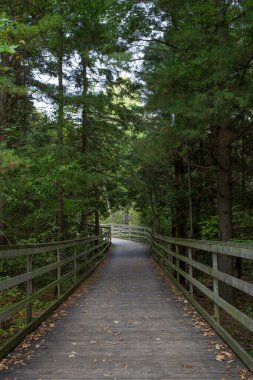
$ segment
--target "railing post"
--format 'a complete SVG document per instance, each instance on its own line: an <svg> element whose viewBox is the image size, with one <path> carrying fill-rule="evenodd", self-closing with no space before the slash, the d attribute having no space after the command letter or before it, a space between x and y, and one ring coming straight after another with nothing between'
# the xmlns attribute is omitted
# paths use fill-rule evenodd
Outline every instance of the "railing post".
<svg viewBox="0 0 253 380"><path fill-rule="evenodd" d="M218 255L216 252L212 252L212 264L213 272L216 272L217 272L218 268ZM219 296L219 282L217 278L213 277L213 291L215 296ZM215 303L215 299L214 301L214 317L219 324L220 322L220 315L219 306ZM212 274L214 275L216 273Z"/></svg>
<svg viewBox="0 0 253 380"><path fill-rule="evenodd" d="M192 258L192 248L190 247L188 247L188 258L190 263L189 264L189 271L188 271L190 279L194 278L193 277L193 268L191 264ZM193 285L190 281L189 283L189 287L190 295L193 297L194 296L193 291Z"/></svg>
<svg viewBox="0 0 253 380"><path fill-rule="evenodd" d="M74 253L74 284L77 284L77 262L76 255L76 251L75 247L73 247Z"/></svg>
<svg viewBox="0 0 253 380"><path fill-rule="evenodd" d="M32 306L30 302L29 301L26 307L26 321L28 325L32 320ZM26 294L28 298L32 293L33 291L33 280L31 279L26 281ZM32 271L32 255L27 255L27 261L26 265L27 273Z"/></svg>
<svg viewBox="0 0 253 380"><path fill-rule="evenodd" d="M60 281L61 277L61 264L60 266L61 258L61 252L58 248L57 253L57 280ZM61 283L59 282L57 286L57 298L59 299L61 296Z"/></svg>
<svg viewBox="0 0 253 380"><path fill-rule="evenodd" d="M180 280L180 276L178 271L176 271L176 279L179 283ZM176 266L178 270L179 268L179 260L180 259L176 258ZM176 252L179 256L179 248L177 244L176 247Z"/></svg>
<svg viewBox="0 0 253 380"><path fill-rule="evenodd" d="M111 225L111 239L113 237L114 229L114 227L112 223Z"/></svg>

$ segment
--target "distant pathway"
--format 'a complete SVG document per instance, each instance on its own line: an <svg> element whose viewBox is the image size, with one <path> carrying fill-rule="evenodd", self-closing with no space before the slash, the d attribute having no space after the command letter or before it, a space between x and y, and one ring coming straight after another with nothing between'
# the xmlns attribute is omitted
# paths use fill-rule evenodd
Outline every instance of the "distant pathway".
<svg viewBox="0 0 253 380"><path fill-rule="evenodd" d="M16 380L75 380L96 379L175 380L179 379L190 380L226 380L232 378L226 373L226 364L215 360L215 351L207 347L210 341L214 341L216 337L204 337L201 331L193 326L192 319L183 312L181 307L174 299L165 282L151 264L152 260L148 248L140 243L115 239L110 255L95 281L91 283L87 293L83 294L74 305L67 310L67 315L61 317L57 323L55 329L43 337L44 341L40 348L35 349L34 357L24 366L17 366L10 370L0 373L0 379ZM232 379L240 379L239 374L235 373ZM232 363L233 367L240 363Z"/></svg>

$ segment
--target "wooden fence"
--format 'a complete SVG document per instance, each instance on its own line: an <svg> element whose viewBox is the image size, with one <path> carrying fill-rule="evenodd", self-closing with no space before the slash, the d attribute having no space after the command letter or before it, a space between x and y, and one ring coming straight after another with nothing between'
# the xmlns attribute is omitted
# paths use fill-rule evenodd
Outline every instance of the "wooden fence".
<svg viewBox="0 0 253 380"><path fill-rule="evenodd" d="M9 325L13 324L17 315L25 315L25 325L17 330L19 331L0 347L0 358L3 358L9 352L29 333L42 323L73 291L97 266L104 258L111 242L111 237L110 228L104 227L100 236L94 236L86 239L82 239L26 246L0 247L0 253L1 265L10 265L10 262L14 263L13 267L19 267L19 273L17 275L3 279L0 283L0 289L2 296L6 292L15 287L22 289L20 300L14 304L10 304L0 311L0 320L1 326ZM33 308L34 302L51 293L53 299L50 305L37 316Z"/></svg>
<svg viewBox="0 0 253 380"><path fill-rule="evenodd" d="M146 242L152 249L154 258L161 266L178 288L187 298L197 310L232 349L251 371L253 371L253 346L251 350L252 355L243 348L233 336L229 333L223 317L224 312L234 320L238 322L249 335L253 345L253 285L250 279L240 279L235 276L229 275L218 270L218 255L226 255L241 260L248 267L248 271L253 271L253 245L233 243L225 243L213 241L204 241L189 239L177 239L154 234L151 229L139 226L119 225L111 225L112 237L136 240ZM249 306L249 313L243 312L233 304L229 303L219 295L219 287L220 281L236 289L241 298L246 295ZM211 311L201 305L199 301L200 297L196 296L200 293L209 299L208 304L213 306ZM204 274L205 282L201 280Z"/></svg>

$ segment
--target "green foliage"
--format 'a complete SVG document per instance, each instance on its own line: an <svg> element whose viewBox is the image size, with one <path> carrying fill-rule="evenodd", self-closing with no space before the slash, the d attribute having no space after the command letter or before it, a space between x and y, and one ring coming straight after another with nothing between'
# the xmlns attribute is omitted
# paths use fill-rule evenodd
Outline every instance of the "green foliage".
<svg viewBox="0 0 253 380"><path fill-rule="evenodd" d="M3 292L1 292L0 299L0 310L4 309L8 306L6 305L14 304L20 300L23 296L22 290L17 286L6 290ZM8 277L1 276L1 281L8 278Z"/></svg>
<svg viewBox="0 0 253 380"><path fill-rule="evenodd" d="M8 33L12 28L13 24L10 20L5 13L0 13L0 54L5 53L10 54L14 54L17 47L17 45L11 45L8 41Z"/></svg>
<svg viewBox="0 0 253 380"><path fill-rule="evenodd" d="M218 228L218 218L215 214L215 216L211 216L208 220L203 221L199 223L200 227L200 235L201 239L206 240L217 240Z"/></svg>

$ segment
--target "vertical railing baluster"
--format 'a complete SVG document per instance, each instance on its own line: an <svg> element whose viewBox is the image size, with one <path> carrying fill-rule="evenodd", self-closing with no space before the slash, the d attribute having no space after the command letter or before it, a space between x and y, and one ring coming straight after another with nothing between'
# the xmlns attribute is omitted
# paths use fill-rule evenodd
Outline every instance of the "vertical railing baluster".
<svg viewBox="0 0 253 380"><path fill-rule="evenodd" d="M179 283L180 277L179 273L177 270L176 273L176 278ZM178 270L179 268L179 260L180 259L176 258L176 266ZM179 256L179 247L180 246L176 245L176 252Z"/></svg>
<svg viewBox="0 0 253 380"><path fill-rule="evenodd" d="M77 260L76 255L77 257L76 248L77 247L73 247L74 255L74 261L73 259L74 263L74 284L77 284Z"/></svg>
<svg viewBox="0 0 253 380"><path fill-rule="evenodd" d="M212 252L212 262L213 274L214 276L216 271L217 273L218 267L218 255L216 252ZM219 296L219 282L217 278L213 277L213 291L215 296ZM219 324L220 322L220 312L219 308L214 299L214 317Z"/></svg>
<svg viewBox="0 0 253 380"><path fill-rule="evenodd" d="M172 268L171 264L173 264L173 258L170 252L168 253L169 267L169 272L172 276ZM168 250L171 251L172 251L171 243L170 242L167 246Z"/></svg>
<svg viewBox="0 0 253 380"><path fill-rule="evenodd" d="M61 285L60 281L61 277L61 263L60 265L61 259L61 252L59 248L57 251L57 279L59 282L57 286L57 298L59 299L61 296Z"/></svg>
<svg viewBox="0 0 253 380"><path fill-rule="evenodd" d="M26 307L26 321L28 325L32 320L32 305L29 301ZM26 294L28 298L33 292L33 279L29 279L31 280L27 280L26 285ZM32 272L33 260L33 259L32 255L27 255L27 259L26 266L27 273L30 272Z"/></svg>
<svg viewBox="0 0 253 380"><path fill-rule="evenodd" d="M193 268L191 264L192 260L192 248L190 247L188 247L188 253L189 265L189 269L188 271L190 279L194 278L193 277ZM189 287L190 295L193 297L194 296L193 291L193 285L191 281L189 283Z"/></svg>

